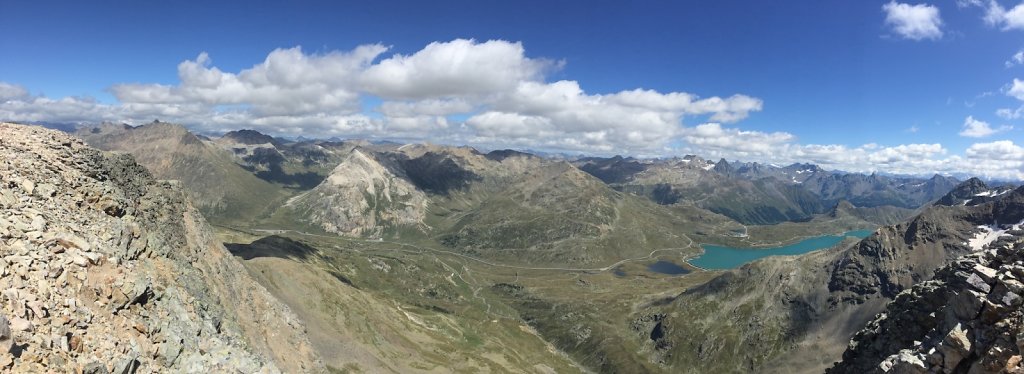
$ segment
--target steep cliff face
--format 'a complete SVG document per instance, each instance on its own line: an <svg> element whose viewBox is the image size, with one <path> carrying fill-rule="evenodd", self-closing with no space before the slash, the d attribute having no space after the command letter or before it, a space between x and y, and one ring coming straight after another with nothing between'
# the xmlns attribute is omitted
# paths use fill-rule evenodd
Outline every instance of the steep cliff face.
<svg viewBox="0 0 1024 374"><path fill-rule="evenodd" d="M250 278L240 264L212 236L205 222L176 183L156 181L129 156L103 153L61 133L40 128L0 123L0 300L0 368L17 372L231 372L321 372L324 368L310 346L300 322L291 311Z"/></svg>

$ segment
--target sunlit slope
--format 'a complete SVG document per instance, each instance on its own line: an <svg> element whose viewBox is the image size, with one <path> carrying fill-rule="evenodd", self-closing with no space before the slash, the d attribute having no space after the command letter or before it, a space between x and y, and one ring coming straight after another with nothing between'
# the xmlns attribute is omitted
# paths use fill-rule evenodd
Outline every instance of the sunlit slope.
<svg viewBox="0 0 1024 374"><path fill-rule="evenodd" d="M383 243L338 240L310 243L271 235L248 243L229 244L228 248L241 260L250 274L297 313L306 325L311 342L333 372L405 373L409 372L466 373L558 373L582 371L572 361L556 350L514 316L512 311L496 302L478 282L483 280L452 258L432 256L428 253L392 251L396 246ZM252 237L233 232L228 235L230 240L249 241Z"/></svg>
<svg viewBox="0 0 1024 374"><path fill-rule="evenodd" d="M469 148L422 145L410 145L391 151L353 150L321 185L289 201L265 223L269 226L390 240L400 240L421 245L445 248L469 255L518 263L530 262L558 265L607 265L622 259L644 256L657 249L676 248L695 253L695 241L742 229L740 225L720 215L692 206L661 206L643 198L611 189L608 185L564 161L550 160L522 153L502 151L483 154Z"/></svg>

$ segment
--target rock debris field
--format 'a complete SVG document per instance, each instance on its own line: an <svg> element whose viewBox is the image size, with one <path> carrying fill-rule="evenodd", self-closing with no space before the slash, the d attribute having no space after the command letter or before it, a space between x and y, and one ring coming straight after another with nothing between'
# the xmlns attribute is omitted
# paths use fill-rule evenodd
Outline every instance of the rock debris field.
<svg viewBox="0 0 1024 374"><path fill-rule="evenodd" d="M166 372L321 372L324 368L310 346L303 327L295 315L252 280L209 231L205 222L174 182L156 181L128 155L99 152L62 133L40 128L0 123L0 306L0 371L101 373Z"/></svg>

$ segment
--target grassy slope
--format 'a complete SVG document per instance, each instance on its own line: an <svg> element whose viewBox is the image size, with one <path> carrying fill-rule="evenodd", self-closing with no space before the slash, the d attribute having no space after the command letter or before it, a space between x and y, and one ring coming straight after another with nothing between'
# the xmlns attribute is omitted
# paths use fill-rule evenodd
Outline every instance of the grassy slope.
<svg viewBox="0 0 1024 374"><path fill-rule="evenodd" d="M454 258L420 253L394 244L323 238L310 242L275 239L262 239L255 243L230 245L232 251L243 258L243 263L252 275L296 311L306 324L315 345L337 372L579 372L574 363L549 345L519 320L508 307L488 301L493 299L489 292L478 284L480 280L475 272ZM256 238L238 231L220 230L224 240L245 242Z"/></svg>

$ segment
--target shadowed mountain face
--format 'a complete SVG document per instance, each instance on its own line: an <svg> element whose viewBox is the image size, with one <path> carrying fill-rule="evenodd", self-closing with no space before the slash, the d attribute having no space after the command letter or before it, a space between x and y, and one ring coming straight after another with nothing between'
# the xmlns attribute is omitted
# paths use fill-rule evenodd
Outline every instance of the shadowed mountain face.
<svg viewBox="0 0 1024 374"><path fill-rule="evenodd" d="M388 154L391 160L417 188L431 194L448 195L455 190L464 190L469 187L470 183L481 178L477 175L463 168L455 161L443 154L428 152L418 157L412 158L402 154Z"/></svg>
<svg viewBox="0 0 1024 374"><path fill-rule="evenodd" d="M642 163L634 160L618 158L606 159L587 158L575 162L581 169L601 179L617 190L644 196L659 204L667 205L683 203L695 205L726 216L745 224L771 224L788 221L807 221L815 214L824 213L827 209L826 202L798 185L771 178L747 179L737 175L725 159L713 164L695 157L690 159L657 161Z"/></svg>
<svg viewBox="0 0 1024 374"><path fill-rule="evenodd" d="M230 152L234 156L233 161L265 181L288 188L307 190L322 182L331 169L340 161L340 157L354 146L343 142L293 141L275 138L252 130L240 130L228 133L210 143Z"/></svg>
<svg viewBox="0 0 1024 374"><path fill-rule="evenodd" d="M585 158L578 161L577 164L581 170L588 173L609 184L619 183L623 183L629 180L636 174L646 170L645 165L631 158L624 158L620 156L616 156L609 159L595 158Z"/></svg>
<svg viewBox="0 0 1024 374"><path fill-rule="evenodd" d="M229 132L224 134L220 139L228 140L235 143L248 145L271 144L279 143L273 137L266 135L254 130L243 129Z"/></svg>
<svg viewBox="0 0 1024 374"><path fill-rule="evenodd" d="M803 182L803 186L826 200L834 200L841 199L849 201L856 206L865 207L884 206L886 205L913 209L940 198L951 190L957 183L956 179L936 175L929 179L890 177L877 175L816 173Z"/></svg>
<svg viewBox="0 0 1024 374"><path fill-rule="evenodd" d="M300 261L306 260L317 251L316 249L306 244L284 237L273 235L261 238L248 244L236 243L226 243L225 246L232 254L246 260L262 257L275 257Z"/></svg>
<svg viewBox="0 0 1024 374"><path fill-rule="evenodd" d="M910 221L880 228L875 234L855 244L793 258L769 258L746 265L661 303L653 304L635 320L634 327L648 339L652 359L690 372L743 371L771 372L776 370L818 372L840 358L841 349L853 334L902 291L931 278L938 269L963 255L977 251L979 226L998 222L1020 222L1024 217L1024 190L1017 190L990 202L974 206L930 207Z"/></svg>
<svg viewBox="0 0 1024 374"><path fill-rule="evenodd" d="M536 157L531 154L507 149L505 150L498 150L492 151L486 154L485 157L491 160L500 162L507 158L514 157Z"/></svg>
<svg viewBox="0 0 1024 374"><path fill-rule="evenodd" d="M255 148L248 154L241 155L242 167L252 172L259 178L269 182L300 189L310 189L323 181L324 176L314 171L298 171L291 173L284 170L285 165L290 162L277 149L267 148ZM303 165L311 165L315 162L306 157L302 162Z"/></svg>

